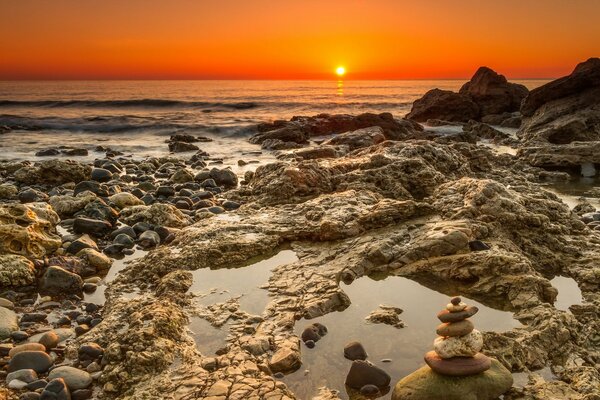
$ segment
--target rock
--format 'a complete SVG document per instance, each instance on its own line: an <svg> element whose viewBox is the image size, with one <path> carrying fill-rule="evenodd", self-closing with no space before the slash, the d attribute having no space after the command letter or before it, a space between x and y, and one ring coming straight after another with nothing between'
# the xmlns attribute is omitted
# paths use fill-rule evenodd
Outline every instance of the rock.
<svg viewBox="0 0 600 400"><path fill-rule="evenodd" d="M94 268L98 271L104 271L110 269L112 262L110 258L96 250L91 248L85 248L77 253L77 257L87 261L90 266Z"/></svg>
<svg viewBox="0 0 600 400"><path fill-rule="evenodd" d="M142 221L150 224L176 228L181 228L190 224L188 218L179 210L173 206L168 204L153 204L150 206L135 206L124 209L121 213L121 221L131 225Z"/></svg>
<svg viewBox="0 0 600 400"><path fill-rule="evenodd" d="M511 112L518 111L521 105L522 100L528 95L529 91L525 86L519 84L509 83L504 76L499 74L487 67L480 67L476 72L469 82L465 83L461 88L459 94L467 95L478 105L482 116L494 114L501 114L507 112Z"/></svg>
<svg viewBox="0 0 600 400"><path fill-rule="evenodd" d="M9 184L3 183L5 184L0 184L0 199L3 199L8 200L13 199L17 196L18 190L16 186Z"/></svg>
<svg viewBox="0 0 600 400"><path fill-rule="evenodd" d="M6 377L6 383L8 383L15 379L19 380L23 382L28 383L32 382L38 379L37 372L32 369L22 369L9 373Z"/></svg>
<svg viewBox="0 0 600 400"><path fill-rule="evenodd" d="M125 234L119 234L114 238L113 243L117 244L130 249L134 247L135 243L134 239L130 236Z"/></svg>
<svg viewBox="0 0 600 400"><path fill-rule="evenodd" d="M74 222L73 226L73 230L77 233L84 234L88 234L97 237L103 237L111 231L112 227L109 222L88 218L81 217L77 217Z"/></svg>
<svg viewBox="0 0 600 400"><path fill-rule="evenodd" d="M104 197L109 197L109 193L108 186L100 183L96 181L83 181L78 183L75 187L73 191L73 195L77 197L80 194L86 191L89 191L97 196Z"/></svg>
<svg viewBox="0 0 600 400"><path fill-rule="evenodd" d="M179 141L176 141L168 143L169 151L172 152L176 153L183 152L195 151L199 150L199 147L193 144Z"/></svg>
<svg viewBox="0 0 600 400"><path fill-rule="evenodd" d="M162 185L157 188L156 192L156 196L168 198L174 196L176 192L175 193L175 189L171 186L166 185Z"/></svg>
<svg viewBox="0 0 600 400"><path fill-rule="evenodd" d="M19 328L18 322L18 318L15 312L4 307L0 307L0 340L6 339L10 337L11 333L17 331Z"/></svg>
<svg viewBox="0 0 600 400"><path fill-rule="evenodd" d="M90 389L80 389L72 392L71 396L72 400L86 400L92 398L94 392Z"/></svg>
<svg viewBox="0 0 600 400"><path fill-rule="evenodd" d="M186 169L181 169L177 171L169 178L170 183L171 182L176 183L180 183L193 182L194 180L194 176L191 172Z"/></svg>
<svg viewBox="0 0 600 400"><path fill-rule="evenodd" d="M471 251L485 251L490 249L490 246L483 242L479 240L469 241L469 247Z"/></svg>
<svg viewBox="0 0 600 400"><path fill-rule="evenodd" d="M70 392L65 382L62 378L58 378L50 381L41 393L40 400L71 400Z"/></svg>
<svg viewBox="0 0 600 400"><path fill-rule="evenodd" d="M600 59L594 58L578 65L570 75L551 82L533 90L523 102L521 109L524 118L517 135L524 142L517 155L533 166L555 168L580 168L585 164L600 164L600 157L598 151L600 147L600 111L597 106L600 93Z"/></svg>
<svg viewBox="0 0 600 400"><path fill-rule="evenodd" d="M49 203L61 218L69 218L79 211L83 210L87 205L98 198L95 194L88 192L84 192L74 196L63 195L50 197Z"/></svg>
<svg viewBox="0 0 600 400"><path fill-rule="evenodd" d="M8 371L11 372L17 371L23 369L31 369L38 373L46 372L52 365L52 360L44 351L21 351L16 354L9 360Z"/></svg>
<svg viewBox="0 0 600 400"><path fill-rule="evenodd" d="M101 182L108 182L108 181L112 180L113 174L112 172L107 169L101 168L94 168L91 172L90 178L94 181Z"/></svg>
<svg viewBox="0 0 600 400"><path fill-rule="evenodd" d="M344 348L344 357L352 361L357 360L366 360L368 356L366 351L361 343L357 342L351 342L346 344Z"/></svg>
<svg viewBox="0 0 600 400"><path fill-rule="evenodd" d="M43 185L52 185L56 186L71 182L77 183L86 180L90 178L92 168L88 165L70 160L64 160L55 159L39 162L32 166L26 166L18 170L14 174L14 179L18 182L30 185L36 184Z"/></svg>
<svg viewBox="0 0 600 400"><path fill-rule="evenodd" d="M311 324L304 329L301 335L302 342L306 342L310 340L314 342L317 342L321 337L318 326Z"/></svg>
<svg viewBox="0 0 600 400"><path fill-rule="evenodd" d="M464 311L456 312L450 312L446 310L441 311L437 316L440 321L445 323L448 322L458 322L471 317L478 312L478 308L474 306L468 306Z"/></svg>
<svg viewBox="0 0 600 400"><path fill-rule="evenodd" d="M10 356L8 357L13 357L17 354L24 351L42 351L42 352L46 351L46 349L44 345L36 342L37 343L26 343L16 346L10 350L8 354Z"/></svg>
<svg viewBox="0 0 600 400"><path fill-rule="evenodd" d="M95 241L89 236L89 235L85 234L80 237L71 243L67 248L67 252L71 254L77 254L86 249L90 249L98 251L98 247Z"/></svg>
<svg viewBox="0 0 600 400"><path fill-rule="evenodd" d="M27 385L27 383L17 379L14 379L8 383L7 387L11 389L18 390L24 389Z"/></svg>
<svg viewBox="0 0 600 400"><path fill-rule="evenodd" d="M406 117L411 120L422 122L432 119L439 119L454 122L466 122L470 120L477 120L480 115L480 111L479 107L469 96L445 90L433 89L426 93L423 97L415 101L410 112Z"/></svg>
<svg viewBox="0 0 600 400"><path fill-rule="evenodd" d="M42 336L38 341L38 343L42 344L45 348L47 352L48 351L56 347L57 347L58 344L60 340L57 334L53 331L49 331L45 333Z"/></svg>
<svg viewBox="0 0 600 400"><path fill-rule="evenodd" d="M399 316L403 311L402 309L392 306L380 305L378 310L373 311L365 318L368 322L378 324L380 323L392 326L396 328L404 328L404 323L400 320Z"/></svg>
<svg viewBox="0 0 600 400"><path fill-rule="evenodd" d="M509 390L514 382L511 373L496 360L492 360L490 369L482 373L473 376L461 377L444 376L436 373L426 366L409 375L397 383L392 393L392 400L494 400Z"/></svg>
<svg viewBox="0 0 600 400"><path fill-rule="evenodd" d="M73 367L67 366L61 366L51 370L48 376L48 379L53 380L53 379L62 378L66 384L70 391L87 388L92 382L92 378L88 372Z"/></svg>
<svg viewBox="0 0 600 400"><path fill-rule="evenodd" d="M79 358L81 360L93 360L97 359L105 353L102 347L96 343L90 342L91 343L86 343L80 346L78 350Z"/></svg>
<svg viewBox="0 0 600 400"><path fill-rule="evenodd" d="M156 232L148 230L144 232L139 236L138 240L138 244L143 247L146 248L150 248L158 246L160 243L160 236Z"/></svg>
<svg viewBox="0 0 600 400"><path fill-rule="evenodd" d="M30 285L35 282L35 268L32 262L20 255L14 255L0 255L0 287L17 287ZM0 303L0 307L4 305Z"/></svg>
<svg viewBox="0 0 600 400"><path fill-rule="evenodd" d="M40 280L40 290L46 293L52 294L81 293L83 286L83 281L81 277L62 268L57 266L51 266L46 269L46 271Z"/></svg>
<svg viewBox="0 0 600 400"><path fill-rule="evenodd" d="M480 351L483 347L483 336L479 331L474 329L469 334L458 337L439 337L434 340L434 350L440 357L446 359L454 357L472 357Z"/></svg>
<svg viewBox="0 0 600 400"><path fill-rule="evenodd" d="M55 156L60 154L60 152L58 149L54 148L50 148L46 149L40 150L35 153L35 156L40 157L51 156Z"/></svg>
<svg viewBox="0 0 600 400"><path fill-rule="evenodd" d="M88 150L83 148L73 148L69 149L65 149L61 151L64 155L73 156L87 156L88 154Z"/></svg>
<svg viewBox="0 0 600 400"><path fill-rule="evenodd" d="M389 386L391 378L385 371L367 361L355 360L353 362L349 372L346 378L345 383L348 387L359 390L366 385L373 385L381 389Z"/></svg>
<svg viewBox="0 0 600 400"><path fill-rule="evenodd" d="M468 319L466 319L461 321L452 323L444 323L439 325L436 330L436 333L441 336L447 336L454 337L463 336L468 334L473 331L474 327L473 323Z"/></svg>
<svg viewBox="0 0 600 400"><path fill-rule="evenodd" d="M227 188L237 187L238 183L238 179L236 174L232 170L228 169L222 169L212 168L209 173L209 177L215 181L217 185L222 186L229 187Z"/></svg>
<svg viewBox="0 0 600 400"><path fill-rule="evenodd" d="M114 204L117 208L122 209L130 206L141 205L145 204L141 200L132 194L126 192L122 192L113 195L109 197L109 201Z"/></svg>
<svg viewBox="0 0 600 400"><path fill-rule="evenodd" d="M269 362L269 367L273 373L280 372L286 373L287 372L292 372L298 369L301 365L301 361L299 351L288 347L282 347L274 353Z"/></svg>
<svg viewBox="0 0 600 400"><path fill-rule="evenodd" d="M60 247L61 243L60 237L56 235L56 231L55 227L59 220L59 216L55 213L49 205L42 203L33 203L28 205L18 204L0 204L0 254L17 254L32 259L41 258L53 252Z"/></svg>
<svg viewBox="0 0 600 400"><path fill-rule="evenodd" d="M378 387L374 385L369 384L364 386L360 389L360 393L363 395L368 396L374 396L380 393L380 391Z"/></svg>
<svg viewBox="0 0 600 400"><path fill-rule="evenodd" d="M457 357L448 359L440 357L435 351L430 351L424 357L425 361L430 368L437 373L448 376L466 376L475 375L488 370L491 366L491 359L481 353L477 353L472 357Z"/></svg>
<svg viewBox="0 0 600 400"><path fill-rule="evenodd" d="M38 400L41 398L41 394L36 392L27 392L20 395L19 400Z"/></svg>
<svg viewBox="0 0 600 400"><path fill-rule="evenodd" d="M353 131L339 134L328 140L323 143L322 146L333 145L347 145L351 151L359 148L368 147L382 142L386 139L382 128L378 126L374 126Z"/></svg>

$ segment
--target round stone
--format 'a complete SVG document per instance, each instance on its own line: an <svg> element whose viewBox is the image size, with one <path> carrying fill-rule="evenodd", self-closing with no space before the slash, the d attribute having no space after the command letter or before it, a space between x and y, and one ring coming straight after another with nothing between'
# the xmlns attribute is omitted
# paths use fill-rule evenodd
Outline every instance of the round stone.
<svg viewBox="0 0 600 400"><path fill-rule="evenodd" d="M46 351L56 347L58 344L60 340L57 334L53 331L49 331L45 333L44 333L38 342L44 346L45 346Z"/></svg>
<svg viewBox="0 0 600 400"><path fill-rule="evenodd" d="M31 369L39 373L47 371L52 365L52 360L44 351L22 351L12 357L9 363L8 371L12 372L23 369Z"/></svg>
<svg viewBox="0 0 600 400"><path fill-rule="evenodd" d="M453 323L443 323L437 326L436 332L439 336L450 337L455 337L464 336L468 334L473 331L474 327L473 323L469 319L465 319L465 320Z"/></svg>
<svg viewBox="0 0 600 400"><path fill-rule="evenodd" d="M357 360L366 360L368 355L362 344L358 342L349 342L344 348L344 357L352 361Z"/></svg>
<svg viewBox="0 0 600 400"><path fill-rule="evenodd" d="M460 304L462 300L461 298L457 296L458 297L453 297L450 301L451 304L456 305Z"/></svg>
<svg viewBox="0 0 600 400"><path fill-rule="evenodd" d="M26 343L16 346L10 350L8 354L11 358L13 357L17 354L24 351L45 351L45 347L41 344L37 343Z"/></svg>
<svg viewBox="0 0 600 400"><path fill-rule="evenodd" d="M457 357L449 359L442 358L434 351L430 351L424 357L425 361L431 369L440 374L450 376L468 376L477 374L485 371L489 369L491 365L491 359L480 352L471 357Z"/></svg>
<svg viewBox="0 0 600 400"><path fill-rule="evenodd" d="M455 312L451 312L447 310L442 310L437 316L440 321L444 323L449 322L458 322L470 317L474 315L478 312L478 308L474 306L467 306L463 311Z"/></svg>
<svg viewBox="0 0 600 400"><path fill-rule="evenodd" d="M92 378L88 372L73 367L67 366L62 366L54 369L49 373L48 378L50 380L58 378L62 378L66 384L69 390L73 391L79 389L84 389L88 387L92 382Z"/></svg>
<svg viewBox="0 0 600 400"><path fill-rule="evenodd" d="M464 310L467 308L467 304L463 303L458 303L460 304L456 305L452 303L448 303L445 309L451 312L459 312Z"/></svg>
<svg viewBox="0 0 600 400"><path fill-rule="evenodd" d="M361 394L367 396L373 396L379 394L379 389L377 386L370 384L363 386L360 390Z"/></svg>
<svg viewBox="0 0 600 400"><path fill-rule="evenodd" d="M483 348L483 336L478 330L474 330L465 336L455 337L439 337L434 340L434 350L440 357L446 359L454 357L471 357L478 353Z"/></svg>
<svg viewBox="0 0 600 400"><path fill-rule="evenodd" d="M468 399L489 400L496 399L506 392L512 387L513 381L512 374L497 360L492 359L490 369L472 376L447 376L434 372L429 366L425 366L404 378L396 384L392 394L391 400L464 400Z"/></svg>

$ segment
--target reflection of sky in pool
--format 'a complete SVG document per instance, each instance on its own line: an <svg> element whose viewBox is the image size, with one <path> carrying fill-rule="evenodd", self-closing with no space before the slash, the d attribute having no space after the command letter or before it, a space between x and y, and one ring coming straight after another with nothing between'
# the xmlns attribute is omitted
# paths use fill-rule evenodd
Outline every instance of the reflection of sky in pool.
<svg viewBox="0 0 600 400"><path fill-rule="evenodd" d="M366 277L358 279L350 285L340 284L353 303L344 311L331 313L313 320L301 320L296 323L296 332L300 335L305 326L313 322L320 322L327 326L329 333L319 341L314 349L309 349L302 345L302 356L303 364L299 371L287 376L283 379L298 398L310 398L322 386L340 390L341 396L345 398L344 380L351 363L343 357L343 346L350 341L360 341L365 347L369 355L369 360L388 372L394 382L424 365L423 357L426 352L433 349L433 341L436 336L435 330L440 321L436 318L437 313L445 307L449 300L449 296L437 292L406 278L391 276L384 280L376 281ZM472 319L477 329L482 330L506 331L523 325L514 319L512 313L493 309L465 297L464 301L471 305L477 305L480 310ZM398 329L386 325L366 323L365 318L381 304L396 306L404 310L400 317L406 324L406 328ZM392 359L391 363L382 363L381 359ZM304 370L310 370L306 376Z"/></svg>

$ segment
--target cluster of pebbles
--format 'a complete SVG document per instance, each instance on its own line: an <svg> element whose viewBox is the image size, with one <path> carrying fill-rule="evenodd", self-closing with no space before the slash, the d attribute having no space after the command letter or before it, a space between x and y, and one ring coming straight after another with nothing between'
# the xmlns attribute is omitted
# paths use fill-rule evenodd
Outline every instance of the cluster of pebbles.
<svg viewBox="0 0 600 400"><path fill-rule="evenodd" d="M434 351L428 352L425 356L425 361L433 371L443 375L454 376L464 376L475 375L489 369L491 365L490 359L480 352L483 347L483 336L478 330L474 329L474 324L468 319L478 312L478 308L474 306L469 306L461 301L460 297L454 297L444 310L438 313L437 317L442 322L435 331L440 336L434 340Z"/></svg>
<svg viewBox="0 0 600 400"><path fill-rule="evenodd" d="M85 343L85 334L102 322L102 300L86 301L86 295L95 292L115 260L171 242L178 229L205 218L237 209L241 204L221 198L221 193L239 185L237 174L229 168L208 167L221 161L211 159L205 152L199 151L187 161L171 157L136 160L108 155L90 165L66 160L48 160L32 165L28 162L11 164L12 171L7 175L0 174L0 215L3 226L0 235L10 246L0 246L0 378L22 400L49 399L87 399L93 396L94 381L101 378L103 349L98 343L88 343L81 346L76 357L66 354L72 340L81 336L78 343ZM178 134L169 143L183 143L192 139ZM39 155L57 155L54 150Z"/></svg>

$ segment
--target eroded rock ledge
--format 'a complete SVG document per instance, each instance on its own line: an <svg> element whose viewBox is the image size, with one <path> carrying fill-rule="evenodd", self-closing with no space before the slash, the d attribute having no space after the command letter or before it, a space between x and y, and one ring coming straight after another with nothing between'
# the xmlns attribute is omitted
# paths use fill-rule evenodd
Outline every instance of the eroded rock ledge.
<svg viewBox="0 0 600 400"><path fill-rule="evenodd" d="M511 399L532 399L551 394L566 399L594 399L599 397L600 327L600 236L586 227L559 199L536 184L541 172L507 155L497 155L483 148L463 143L450 145L415 140L402 142L382 142L338 158L301 161L282 161L258 168L245 187L227 193L228 197L245 203L236 213L239 219L208 218L182 229L170 245L160 247L127 267L108 289L103 321L84 338L105 346L107 363L101 382L105 397L132 398L286 399L295 397L283 383L272 378L273 372L293 370L299 366L301 347L293 329L295 321L347 308L350 300L338 284L377 272L405 276L450 295L459 291L495 308L512 311L526 327L502 333L486 332L484 352L500 360L509 370L520 371L550 366L561 380L553 382L535 381L506 395ZM268 285L270 301L262 316L253 316L239 310L234 301L198 311L187 291L191 284L190 270L239 266L256 257L271 255L283 246L292 246L300 260L274 269ZM230 321L226 351L214 358L200 355L186 329L187 317L200 312L209 322ZM571 277L578 282L586 302L568 313L552 307L557 292L548 280L558 274ZM468 244L479 239L491 246L489 250L473 252ZM133 286L140 290L139 296L130 300L119 296ZM317 398L336 399L335 393L323 388Z"/></svg>

